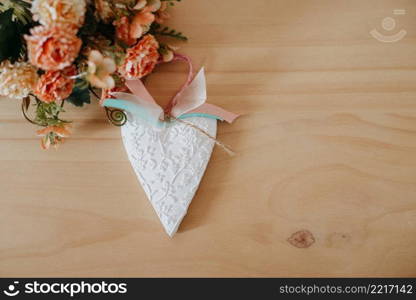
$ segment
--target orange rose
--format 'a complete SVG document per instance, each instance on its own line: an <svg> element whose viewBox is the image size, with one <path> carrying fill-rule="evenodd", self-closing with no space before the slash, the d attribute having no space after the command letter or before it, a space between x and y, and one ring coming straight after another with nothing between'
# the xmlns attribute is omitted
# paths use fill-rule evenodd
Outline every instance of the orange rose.
<svg viewBox="0 0 416 300"><path fill-rule="evenodd" d="M62 27L57 26L49 28L42 26L37 26L30 31L31 35L29 36L25 36L28 46L28 53L30 62L34 65L44 70L51 70L53 71L60 70L71 65L78 55L82 42L76 35L76 29L68 26Z"/></svg>
<svg viewBox="0 0 416 300"><path fill-rule="evenodd" d="M68 77L76 75L76 70L75 66L71 66L61 71L48 71L40 77L35 90L35 95L42 101L49 103L59 100L63 100L70 96L72 92L74 85L74 79Z"/></svg>
<svg viewBox="0 0 416 300"><path fill-rule="evenodd" d="M125 59L123 63L118 70L123 77L127 79L138 79L150 74L156 65L160 55L159 55L158 51L159 45L157 41L153 35L147 34L133 47L128 49L126 55Z"/></svg>

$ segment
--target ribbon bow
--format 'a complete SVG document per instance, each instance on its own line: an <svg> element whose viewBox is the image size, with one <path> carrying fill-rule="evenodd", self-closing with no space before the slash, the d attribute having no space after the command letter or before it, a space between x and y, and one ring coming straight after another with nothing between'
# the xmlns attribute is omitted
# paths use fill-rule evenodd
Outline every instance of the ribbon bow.
<svg viewBox="0 0 416 300"><path fill-rule="evenodd" d="M189 66L189 72L187 81L176 95L172 99L165 110L160 107L148 91L141 80L127 80L126 85L133 94L119 92L111 93L115 99L105 99L102 106L110 107L123 110L129 113L134 117L140 118L157 127L163 127L166 125L165 116L172 117L175 119L183 119L191 117L202 117L211 118L232 123L239 115L232 113L212 104L206 103L207 98L206 83L204 68L201 69L196 76L192 79L193 71L192 63L188 57L182 55L176 54L174 60L187 62Z"/></svg>

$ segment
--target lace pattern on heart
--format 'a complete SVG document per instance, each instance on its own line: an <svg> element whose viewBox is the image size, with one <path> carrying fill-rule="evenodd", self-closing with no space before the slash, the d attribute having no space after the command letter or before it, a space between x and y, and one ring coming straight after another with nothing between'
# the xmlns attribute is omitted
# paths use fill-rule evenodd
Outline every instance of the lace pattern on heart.
<svg viewBox="0 0 416 300"><path fill-rule="evenodd" d="M174 234L187 211L189 205L198 187L212 152L214 142L190 126L177 122L172 123L168 128L160 130L155 128L140 120L132 120L122 127L122 136L129 159L145 192L169 235ZM206 118L189 118L188 121L216 137L217 121Z"/></svg>

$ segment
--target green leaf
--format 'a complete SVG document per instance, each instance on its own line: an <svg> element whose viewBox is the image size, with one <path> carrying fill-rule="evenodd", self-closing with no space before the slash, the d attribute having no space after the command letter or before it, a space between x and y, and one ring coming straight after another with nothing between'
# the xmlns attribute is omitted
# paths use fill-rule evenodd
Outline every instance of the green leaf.
<svg viewBox="0 0 416 300"><path fill-rule="evenodd" d="M36 115L35 122L40 125L43 126L51 126L58 125L64 123L68 123L68 121L61 120L58 115L65 110L59 105L55 102L49 103L47 103L37 100L35 104L36 108Z"/></svg>
<svg viewBox="0 0 416 300"><path fill-rule="evenodd" d="M182 32L178 32L175 30L167 26L161 26L161 25L157 23L153 23L150 28L149 33L153 34L154 35L158 35L165 36L177 39L183 41L187 41L188 39L187 37L182 34Z"/></svg>
<svg viewBox="0 0 416 300"><path fill-rule="evenodd" d="M83 79L77 79L72 94L65 100L72 104L76 106L81 107L86 103L86 104L90 104L90 97L89 86L88 82Z"/></svg>
<svg viewBox="0 0 416 300"><path fill-rule="evenodd" d="M13 21L13 9L8 9L0 14L0 62L8 59L12 62L16 61L21 55L23 48L23 43L21 37L23 29L23 26L16 21Z"/></svg>
<svg viewBox="0 0 416 300"><path fill-rule="evenodd" d="M21 25L26 25L33 22L30 10L31 8L31 4L26 1L28 0L2 0L0 3L0 12L3 12L9 10L9 9L13 9L13 21L18 21Z"/></svg>

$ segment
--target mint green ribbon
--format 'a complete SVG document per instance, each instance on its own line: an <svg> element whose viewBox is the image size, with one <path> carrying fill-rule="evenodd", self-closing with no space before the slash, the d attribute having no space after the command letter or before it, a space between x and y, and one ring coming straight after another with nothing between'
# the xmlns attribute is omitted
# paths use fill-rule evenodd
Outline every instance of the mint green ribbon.
<svg viewBox="0 0 416 300"><path fill-rule="evenodd" d="M127 112L133 116L141 119L154 126L159 127L166 127L167 123L158 119L156 119L149 114L148 109L130 101L119 99L105 99L102 106L123 110ZM186 114L186 113L178 117L178 119L184 119L194 117L200 117L218 120L223 121L220 117L213 115L202 113L192 113Z"/></svg>

